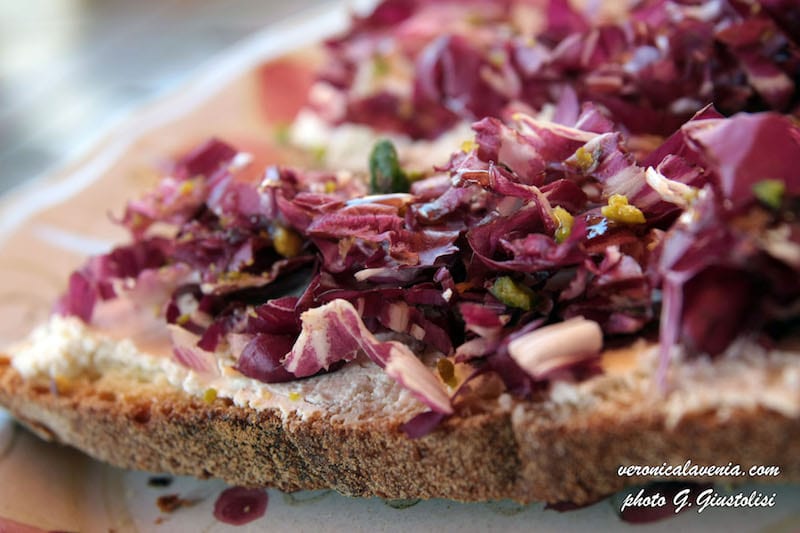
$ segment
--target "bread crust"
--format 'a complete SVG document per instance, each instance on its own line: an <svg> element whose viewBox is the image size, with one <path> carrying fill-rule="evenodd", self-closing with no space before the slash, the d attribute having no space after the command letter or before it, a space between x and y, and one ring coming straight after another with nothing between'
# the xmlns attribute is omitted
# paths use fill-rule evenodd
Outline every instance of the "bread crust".
<svg viewBox="0 0 800 533"><path fill-rule="evenodd" d="M591 410L566 419L550 417L541 406L532 406L513 417L516 435L520 443L520 461L523 466L518 487L524 501L542 498L550 502L565 501L587 503L630 486L652 481L653 477L628 477L618 475L619 467L633 465L683 465L688 459L695 465L717 465L738 464L747 469L754 465L777 465L782 472L779 478L722 477L714 478L673 477L668 480L684 480L698 482L719 482L735 484L758 482L787 482L800 480L800 421L766 409L737 410L722 419L713 411L688 414L674 427L668 427L663 413L634 408L613 412L603 409Z"/></svg>
<svg viewBox="0 0 800 533"><path fill-rule="evenodd" d="M221 478L230 483L247 486L272 486L286 491L331 488L347 495L392 498L443 498L468 501L496 500L512 494L517 469L515 444L509 416L483 415L446 422L441 432L413 441L400 430L401 420L364 421L348 425L317 414L305 420L291 414L285 420L277 409L257 411L232 405L221 398L210 404L179 391L167 391L144 385L136 387L108 387L85 381L58 387L27 382L9 365L0 366L0 402L19 420L41 437L73 446L98 459L120 467L177 474Z"/></svg>
<svg viewBox="0 0 800 533"><path fill-rule="evenodd" d="M524 503L533 501L589 503L626 487L652 479L620 477L617 472L619 465L683 464L689 458L696 464L779 465L782 476L767 481L800 481L800 420L762 409L737 410L722 419L709 412L685 416L675 428L667 428L665 414L645 409L614 410L595 408L567 417L554 415L546 404L519 404L514 410L451 418L430 435L412 441L399 428L403 421L386 419L345 422L317 414L302 420L298 414L285 417L276 409L258 410L234 406L221 398L209 403L184 393L144 384L114 386L101 380L52 385L25 381L7 361L0 360L0 402L20 421L43 438L73 446L98 459L120 467L193 476L221 478L231 484L275 487L289 492L302 489L334 489L346 495L391 498L444 498L461 501L510 499ZM752 482L751 477L727 481Z"/></svg>

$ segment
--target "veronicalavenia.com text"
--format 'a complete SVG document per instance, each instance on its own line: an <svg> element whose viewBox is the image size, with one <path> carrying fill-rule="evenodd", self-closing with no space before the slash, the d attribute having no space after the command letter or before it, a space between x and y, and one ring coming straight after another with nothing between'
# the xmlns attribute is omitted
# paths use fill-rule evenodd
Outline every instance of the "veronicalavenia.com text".
<svg viewBox="0 0 800 533"><path fill-rule="evenodd" d="M660 465L622 465L618 467L618 477L637 477L641 476L656 477L696 478L713 477L778 477L781 472L780 467L775 465L760 465L744 466L730 462L725 465L714 465L694 464L690 459L682 464L672 464L665 462Z"/></svg>

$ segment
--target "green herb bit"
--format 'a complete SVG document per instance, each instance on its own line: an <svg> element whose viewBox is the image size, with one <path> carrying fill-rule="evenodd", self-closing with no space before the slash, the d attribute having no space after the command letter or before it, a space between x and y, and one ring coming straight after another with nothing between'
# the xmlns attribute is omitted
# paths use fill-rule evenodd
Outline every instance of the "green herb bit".
<svg viewBox="0 0 800 533"><path fill-rule="evenodd" d="M502 50L494 50L489 53L489 60L491 64L497 67L501 67L505 64L506 60L506 53Z"/></svg>
<svg viewBox="0 0 800 533"><path fill-rule="evenodd" d="M507 306L521 309L527 311L532 310L535 300L535 296L532 290L523 284L514 281L511 277L505 276L497 278L490 290L490 292L500 301Z"/></svg>
<svg viewBox="0 0 800 533"><path fill-rule="evenodd" d="M377 194L400 193L409 191L409 179L400 167L397 152L391 141L384 139L377 142L373 148L369 158L370 182L371 194Z"/></svg>
<svg viewBox="0 0 800 533"><path fill-rule="evenodd" d="M383 55L379 54L373 57L373 75L377 78L381 78L387 76L391 71L391 65L388 58Z"/></svg>
<svg viewBox="0 0 800 533"><path fill-rule="evenodd" d="M323 164L327 155L327 150L325 146L315 146L310 149L310 154L316 164Z"/></svg>
<svg viewBox="0 0 800 533"><path fill-rule="evenodd" d="M415 169L417 170L410 170L406 172L406 176L409 183L413 183L413 182L421 180L427 176L422 170Z"/></svg>
<svg viewBox="0 0 800 533"><path fill-rule="evenodd" d="M754 184L752 187L753 192L757 199L772 209L779 209L782 203L785 192L785 184L783 181L771 179L765 179Z"/></svg>
<svg viewBox="0 0 800 533"><path fill-rule="evenodd" d="M275 142L281 146L286 146L290 144L291 136L291 127L289 123L282 122L275 125L274 134L274 138Z"/></svg>

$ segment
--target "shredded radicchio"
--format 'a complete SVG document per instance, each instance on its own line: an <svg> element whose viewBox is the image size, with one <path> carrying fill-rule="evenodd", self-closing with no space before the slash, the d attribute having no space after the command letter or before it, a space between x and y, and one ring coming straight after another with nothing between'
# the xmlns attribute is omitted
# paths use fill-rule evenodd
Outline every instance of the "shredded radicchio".
<svg viewBox="0 0 800 533"><path fill-rule="evenodd" d="M694 70L710 62L701 52L725 53L724 78L741 74L747 105L768 101L792 107L796 93L756 81L770 63L779 56L781 73L796 67L792 27L778 24L767 11L750 19L722 1L712 14L675 3L648 3L633 15L631 26L591 28L563 2L553 3L554 17L538 44L505 42L497 51L514 55L514 68L525 73L519 91L537 90L569 77L585 84L563 89L555 123L519 112L499 118L483 107L495 100L457 93L458 87L494 88L491 76L464 85L451 79L470 75L459 56L496 46L494 33L480 30L469 43L456 36L437 42L433 60L425 38L440 30L422 25L428 9L457 10L454 4L393 1L357 22L349 38L330 43L345 55L356 37L369 43L375 33L396 35L406 53L419 55L436 80L419 90L428 95L446 91L446 107L427 116L443 126L454 112L475 118L475 138L405 193L367 195L362 183L329 173L270 167L256 180L244 154L219 140L210 141L182 159L154 190L129 204L120 222L131 232L131 242L93 259L73 274L56 311L90 322L96 307L111 298L127 298L146 309L159 308L173 335L175 360L201 373L218 372L217 353L232 357L240 374L266 382L281 382L335 370L359 357L366 356L431 409L403 426L409 435L421 437L464 404L465 382L493 375L512 394L526 398L555 379L580 380L600 372L597 357L602 338L633 338L660 324L663 366L669 362L672 347L681 343L690 354L720 355L741 334L772 342L788 331L800 307L800 129L793 120L774 112L724 116L712 107L702 108L660 144L644 151L629 133L637 129L614 113L614 123L601 114L623 93L626 104L646 102L641 115L675 106L647 91L665 92L660 75L674 82L679 58L685 85L695 83ZM531 357L519 348L558 329L536 330L570 320L582 327L568 352ZM500 23L510 2L470 2L477 18ZM776 41L755 43L725 27L768 28ZM705 72L703 88L726 95L719 104L727 111L734 108L714 72ZM632 90L597 93L600 71ZM632 38L638 43L625 68L614 62ZM652 123L652 134L693 107ZM519 76L503 62L493 64L505 76ZM719 31L741 55L719 45ZM604 67L587 71L585 58ZM595 96L599 105L576 103ZM439 359L435 371L422 362Z"/></svg>
<svg viewBox="0 0 800 533"><path fill-rule="evenodd" d="M370 16L355 19L348 34L328 42L329 59L319 78L328 88L329 97L317 103L320 114L332 122L355 122L416 137L433 138L460 120L475 121L487 116L503 117L512 110L552 108L555 122L573 124L583 104L591 102L629 133L669 135L704 105L713 102L722 113L769 110L797 114L800 101L800 36L797 31L800 9L794 2L720 0L712 3L653 0L638 2L630 12L609 14L604 22L592 24L598 14L577 12L567 1L557 0L537 4L524 0L437 0L387 0Z"/></svg>
<svg viewBox="0 0 800 533"><path fill-rule="evenodd" d="M135 302L159 301L148 294L160 292L164 318L172 330L176 361L200 372L216 372L213 352L228 349L237 359L236 369L245 375L266 382L286 381L333 370L363 353L442 416L454 412L448 388L414 353L433 352L500 377L510 392L526 395L551 379L579 379L590 374L596 340L553 362L519 365L513 348L542 325L579 317L597 324L604 335L636 335L660 320L665 362L673 345L681 343L694 353L720 354L743 332L779 331L800 299L800 229L796 215L800 185L788 162L800 160L800 131L790 120L775 114L741 115L730 118L695 118L666 141L673 151L644 169L629 155L621 133L587 131L519 116L505 124L493 118L476 123L474 147L453 155L446 168L452 179L439 197L424 194L429 188L418 182L419 194L365 196L351 187L318 193L320 183L337 183L333 176L273 168L260 183L238 180L237 168L213 166L212 176L184 176L185 194L207 191L191 215L177 221L161 195L149 195L135 205L161 215L151 221L173 226L174 238L150 236L138 220L125 219L134 241L94 259L73 275L58 310L89 321L98 301L127 296ZM208 203L230 192L235 189L238 201L216 211ZM420 434L440 418L430 415L409 426L409 433ZM211 179L227 184L216 190L205 183ZM221 150L215 141L212 152L228 154L235 149ZM614 205L612 192L625 201Z"/></svg>

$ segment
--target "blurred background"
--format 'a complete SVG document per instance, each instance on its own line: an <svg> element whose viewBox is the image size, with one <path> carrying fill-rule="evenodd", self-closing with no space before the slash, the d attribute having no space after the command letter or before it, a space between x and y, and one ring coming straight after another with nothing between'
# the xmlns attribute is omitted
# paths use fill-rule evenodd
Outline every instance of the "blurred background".
<svg viewBox="0 0 800 533"><path fill-rule="evenodd" d="M0 194L24 181L41 175L78 156L112 126L143 104L179 86L217 55L236 43L269 25L301 14L331 0L34 0L0 0Z"/></svg>

